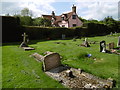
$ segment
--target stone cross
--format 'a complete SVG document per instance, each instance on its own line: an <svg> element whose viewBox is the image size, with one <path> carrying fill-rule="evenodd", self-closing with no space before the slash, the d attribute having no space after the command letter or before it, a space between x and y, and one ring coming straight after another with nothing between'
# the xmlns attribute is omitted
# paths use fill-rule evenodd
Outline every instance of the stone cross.
<svg viewBox="0 0 120 90"><path fill-rule="evenodd" d="M26 41L26 37L29 35L26 35L25 31L23 35L22 33L23 38L23 42L26 43L27 39Z"/></svg>
<svg viewBox="0 0 120 90"><path fill-rule="evenodd" d="M120 47L120 37L119 35L118 40L117 47Z"/></svg>

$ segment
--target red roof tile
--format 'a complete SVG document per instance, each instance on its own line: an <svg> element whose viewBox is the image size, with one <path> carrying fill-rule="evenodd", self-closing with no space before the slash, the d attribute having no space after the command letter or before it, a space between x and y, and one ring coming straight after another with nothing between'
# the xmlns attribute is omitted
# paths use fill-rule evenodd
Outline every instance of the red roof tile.
<svg viewBox="0 0 120 90"><path fill-rule="evenodd" d="M61 16L64 15L66 16L66 20L65 18L66 21L70 18L73 13L74 12L70 12L68 13L63 13L63 14L59 16L55 16L56 20L54 23L55 25L59 24L57 23L62 21ZM52 19L52 15L42 15L43 18L46 18L50 20Z"/></svg>

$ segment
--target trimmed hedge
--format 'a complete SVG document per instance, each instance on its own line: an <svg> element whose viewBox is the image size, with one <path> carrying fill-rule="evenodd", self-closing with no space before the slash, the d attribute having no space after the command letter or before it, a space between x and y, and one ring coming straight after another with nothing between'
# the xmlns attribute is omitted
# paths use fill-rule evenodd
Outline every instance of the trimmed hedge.
<svg viewBox="0 0 120 90"><path fill-rule="evenodd" d="M2 42L9 42L20 41L22 37L21 34L22 34L24 29L22 28L24 27L20 26L20 22L19 18L12 17L8 16L2 16Z"/></svg>
<svg viewBox="0 0 120 90"><path fill-rule="evenodd" d="M110 34L110 32L115 32L116 30L120 31L120 26L116 26L116 28L114 27L110 27L104 24L93 23L89 23L85 24L87 25L86 27L82 27L68 28L52 27L47 27L31 26L22 26L20 25L20 21L18 17L2 16L2 38L3 42L9 42L18 41L22 41L23 36L22 38L21 34L22 36L23 32L26 32L28 34L28 38L31 40L49 39L61 39L63 33L64 34L65 34L67 38L72 38L78 36L78 37L82 37L97 36Z"/></svg>
<svg viewBox="0 0 120 90"><path fill-rule="evenodd" d="M53 39L57 39L61 38L62 34L65 34L67 38L68 37L74 37L75 33L74 35L75 31L74 29L62 28L53 28L51 27L47 28L39 27L35 27L27 26L26 28L25 26L25 31L28 35L30 40L43 39L47 39L48 38Z"/></svg>

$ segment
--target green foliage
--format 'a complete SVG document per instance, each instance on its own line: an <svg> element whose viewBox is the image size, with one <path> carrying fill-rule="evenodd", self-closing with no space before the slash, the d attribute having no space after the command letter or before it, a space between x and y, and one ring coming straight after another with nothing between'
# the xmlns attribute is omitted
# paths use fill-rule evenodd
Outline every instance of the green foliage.
<svg viewBox="0 0 120 90"><path fill-rule="evenodd" d="M34 27L35 26L39 26L50 27L51 25L51 21L45 18L37 17L39 18L35 18L33 22Z"/></svg>
<svg viewBox="0 0 120 90"><path fill-rule="evenodd" d="M19 19L20 17L20 21L21 25L33 26L31 25L33 25L32 18L29 16L20 16Z"/></svg>

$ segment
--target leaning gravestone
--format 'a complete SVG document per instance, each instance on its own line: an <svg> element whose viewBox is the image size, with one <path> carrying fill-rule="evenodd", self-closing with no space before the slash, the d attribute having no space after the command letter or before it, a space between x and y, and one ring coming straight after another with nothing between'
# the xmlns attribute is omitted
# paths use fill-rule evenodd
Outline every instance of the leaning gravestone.
<svg viewBox="0 0 120 90"><path fill-rule="evenodd" d="M34 50L34 48L28 47L27 42L28 44L28 38L27 40L28 34L27 36L25 32L23 35L22 33L23 39L23 41L19 47L24 49L25 50Z"/></svg>
<svg viewBox="0 0 120 90"><path fill-rule="evenodd" d="M109 44L109 49L113 49L114 47L114 42L110 43Z"/></svg>
<svg viewBox="0 0 120 90"><path fill-rule="evenodd" d="M33 56L37 61L42 61L43 63L44 72L45 71L49 71L50 70L58 67L61 66L61 62L60 59L61 61L60 56L58 53L48 51L43 54L47 54L44 56L37 53L35 53L29 56Z"/></svg>
<svg viewBox="0 0 120 90"><path fill-rule="evenodd" d="M58 53L50 52L49 51L45 53L47 54L44 56L43 67L44 67L44 71L47 71L52 69L55 68L59 67L61 65L60 56Z"/></svg>
<svg viewBox="0 0 120 90"><path fill-rule="evenodd" d="M106 53L106 42L105 41L101 41L100 44L100 52L102 52Z"/></svg>
<svg viewBox="0 0 120 90"><path fill-rule="evenodd" d="M117 47L120 47L120 35L118 38L118 42Z"/></svg>

